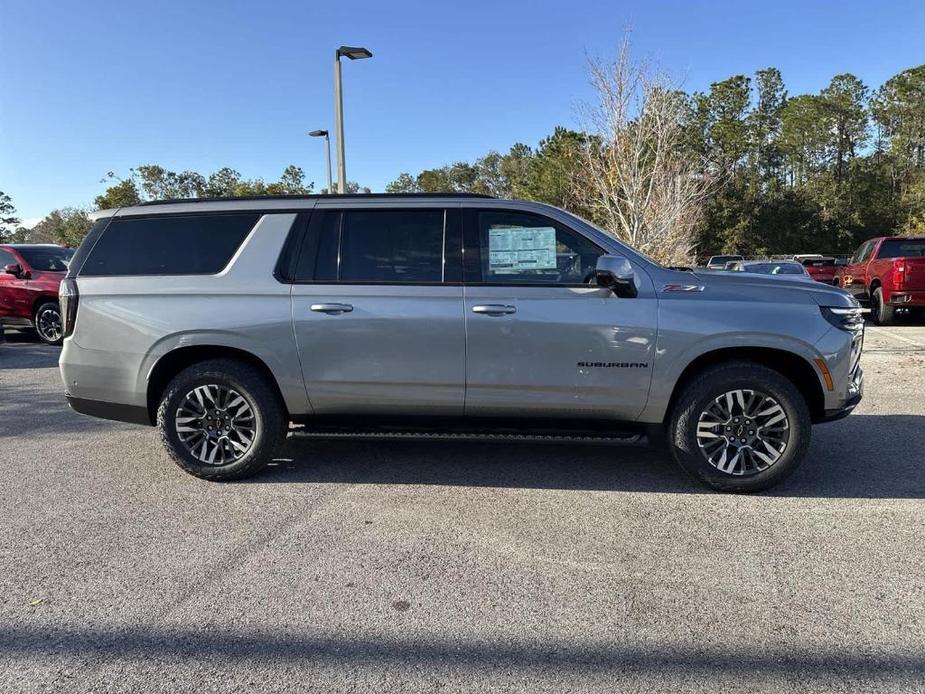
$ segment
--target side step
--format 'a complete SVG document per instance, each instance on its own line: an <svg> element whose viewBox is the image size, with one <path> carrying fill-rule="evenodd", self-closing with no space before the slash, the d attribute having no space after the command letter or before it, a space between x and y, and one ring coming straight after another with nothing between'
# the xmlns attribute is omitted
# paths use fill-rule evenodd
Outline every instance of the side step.
<svg viewBox="0 0 925 694"><path fill-rule="evenodd" d="M415 430L363 429L350 430L341 428L305 427L290 428L290 435L294 438L302 440L394 440L514 443L571 444L617 446L643 446L648 444L647 435L638 432L574 431L537 432L489 431L482 430L466 431Z"/></svg>

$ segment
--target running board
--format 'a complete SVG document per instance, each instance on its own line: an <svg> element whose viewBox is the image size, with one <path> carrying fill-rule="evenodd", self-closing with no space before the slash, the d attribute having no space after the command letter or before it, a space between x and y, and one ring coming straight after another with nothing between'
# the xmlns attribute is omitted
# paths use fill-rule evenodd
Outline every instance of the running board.
<svg viewBox="0 0 925 694"><path fill-rule="evenodd" d="M391 430L352 430L298 427L290 430L290 435L294 438L302 440L389 440L483 442L493 443L568 444L614 446L644 446L648 444L647 435L637 432L582 432L526 433L471 431L413 431Z"/></svg>

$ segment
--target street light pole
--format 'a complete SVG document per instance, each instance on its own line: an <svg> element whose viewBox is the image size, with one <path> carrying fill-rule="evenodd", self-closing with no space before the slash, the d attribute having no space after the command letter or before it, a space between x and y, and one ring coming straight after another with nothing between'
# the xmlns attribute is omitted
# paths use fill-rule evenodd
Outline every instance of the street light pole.
<svg viewBox="0 0 925 694"><path fill-rule="evenodd" d="M337 164L338 192L342 194L346 192L345 154L344 135L341 65L340 60L342 56L352 60L369 58L373 56L368 49L360 47L341 46L335 53L334 76L335 120L337 143Z"/></svg>
<svg viewBox="0 0 925 694"><path fill-rule="evenodd" d="M322 136L325 138L326 152L327 178L327 190L328 194L334 194L332 179L331 157L331 153L329 133L327 130L313 130L308 133L309 136L316 137Z"/></svg>

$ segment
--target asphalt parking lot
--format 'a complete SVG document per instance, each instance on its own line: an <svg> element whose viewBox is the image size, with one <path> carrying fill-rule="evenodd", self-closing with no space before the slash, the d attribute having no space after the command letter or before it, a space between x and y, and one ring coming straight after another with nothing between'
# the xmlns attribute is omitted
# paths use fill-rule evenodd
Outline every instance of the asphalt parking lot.
<svg viewBox="0 0 925 694"><path fill-rule="evenodd" d="M868 328L865 350L866 398L851 418L816 428L809 458L794 478L768 493L742 497L711 493L689 481L662 452L652 449L472 443L290 442L271 471L249 482L219 485L186 476L162 454L154 430L81 417L66 408L56 366L58 352L12 333L0 350L0 691L548 691L769 691L803 689L846 691L925 691L925 325Z"/></svg>

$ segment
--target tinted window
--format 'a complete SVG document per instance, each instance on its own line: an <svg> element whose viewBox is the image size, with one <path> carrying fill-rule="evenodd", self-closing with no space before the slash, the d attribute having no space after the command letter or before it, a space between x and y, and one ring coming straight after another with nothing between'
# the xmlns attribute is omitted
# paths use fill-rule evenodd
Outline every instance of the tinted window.
<svg viewBox="0 0 925 694"><path fill-rule="evenodd" d="M442 282L444 227L444 209L419 209L414 210L349 210L344 212L340 234L338 279L343 282L372 282L393 283ZM319 246L319 263L329 252L333 231L329 230Z"/></svg>
<svg viewBox="0 0 925 694"><path fill-rule="evenodd" d="M526 213L485 210L475 215L479 234L482 282L494 284L543 283L564 285L587 284L593 276L597 258L604 252L584 236L545 217Z"/></svg>
<svg viewBox="0 0 925 694"><path fill-rule="evenodd" d="M66 271L69 263L74 254L73 248L53 247L25 247L18 249L24 259L33 270L44 271Z"/></svg>
<svg viewBox="0 0 925 694"><path fill-rule="evenodd" d="M261 216L257 213L177 216L159 215L148 218L114 218L93 248L80 271L80 275L156 275L215 274L223 269Z"/></svg>
<svg viewBox="0 0 925 694"><path fill-rule="evenodd" d="M2 272L4 267L11 264L19 264L19 261L10 253L4 250L0 249L0 272Z"/></svg>
<svg viewBox="0 0 925 694"><path fill-rule="evenodd" d="M881 246L877 258L918 257L925 257L925 241L919 240L909 240L893 239L884 241Z"/></svg>
<svg viewBox="0 0 925 694"><path fill-rule="evenodd" d="M876 244L876 241L869 241L858 250L857 258L852 262L862 262L867 260L870 256Z"/></svg>

